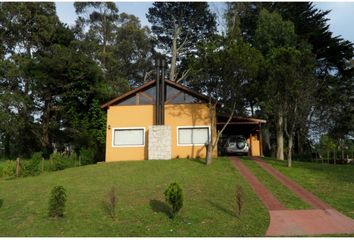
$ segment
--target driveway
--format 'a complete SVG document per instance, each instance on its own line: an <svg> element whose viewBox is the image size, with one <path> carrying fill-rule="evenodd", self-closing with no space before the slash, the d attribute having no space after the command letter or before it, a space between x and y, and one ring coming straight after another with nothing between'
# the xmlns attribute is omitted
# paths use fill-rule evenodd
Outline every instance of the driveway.
<svg viewBox="0 0 354 240"><path fill-rule="evenodd" d="M265 236L309 236L331 234L354 234L354 220L340 213L324 202L307 190L265 162L260 158L253 157L252 159L282 184L291 190L296 195L313 208L308 210L288 210L283 205L254 175L241 161L238 157L229 157L232 163L241 174L249 183L268 210L270 215L270 223Z"/></svg>

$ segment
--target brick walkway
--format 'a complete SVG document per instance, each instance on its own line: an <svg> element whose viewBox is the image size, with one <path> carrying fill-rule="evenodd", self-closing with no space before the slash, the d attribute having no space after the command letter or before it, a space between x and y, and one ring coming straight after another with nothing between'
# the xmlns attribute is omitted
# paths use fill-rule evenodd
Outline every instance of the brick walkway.
<svg viewBox="0 0 354 240"><path fill-rule="evenodd" d="M258 196L269 210L270 216L270 223L265 236L310 236L328 234L354 234L354 220L340 213L308 191L269 165L259 158L253 158L258 164L281 183L292 191L304 201L308 203L315 209L307 210L287 210L274 196L253 174L237 157L230 157L231 161L241 174L250 184Z"/></svg>
<svg viewBox="0 0 354 240"><path fill-rule="evenodd" d="M231 158L232 160L233 165L238 169L241 174L250 184L253 189L256 193L258 197L259 197L269 210L284 210L286 209L280 201L261 183L245 165L237 158Z"/></svg>

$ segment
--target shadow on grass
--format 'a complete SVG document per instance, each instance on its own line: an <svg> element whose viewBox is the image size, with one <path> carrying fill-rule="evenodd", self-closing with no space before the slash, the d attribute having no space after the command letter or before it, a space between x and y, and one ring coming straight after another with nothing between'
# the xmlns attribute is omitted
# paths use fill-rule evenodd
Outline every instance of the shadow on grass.
<svg viewBox="0 0 354 240"><path fill-rule="evenodd" d="M221 211L233 217L235 217L235 213L232 211L228 209L217 203L213 202L209 200L208 201L211 206L212 204L212 206L220 211Z"/></svg>
<svg viewBox="0 0 354 240"><path fill-rule="evenodd" d="M0 209L2 207L3 203L3 199L0 199Z"/></svg>
<svg viewBox="0 0 354 240"><path fill-rule="evenodd" d="M194 158L189 160L203 165L206 165L205 160L206 159L200 158Z"/></svg>
<svg viewBox="0 0 354 240"><path fill-rule="evenodd" d="M171 218L171 211L169 206L165 203L159 200L150 200L150 206L153 211L157 213L163 213L170 218Z"/></svg>
<svg viewBox="0 0 354 240"><path fill-rule="evenodd" d="M208 201L210 205L211 205L220 211L226 213L226 214L231 216L234 217L235 217L235 213L229 209L226 208L218 203L213 202L209 200Z"/></svg>

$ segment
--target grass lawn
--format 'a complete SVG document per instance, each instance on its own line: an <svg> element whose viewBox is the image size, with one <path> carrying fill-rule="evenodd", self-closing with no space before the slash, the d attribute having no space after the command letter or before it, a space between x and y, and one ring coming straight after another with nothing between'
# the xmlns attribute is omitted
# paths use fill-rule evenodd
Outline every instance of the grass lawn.
<svg viewBox="0 0 354 240"><path fill-rule="evenodd" d="M354 218L354 165L332 165L316 163L293 161L293 168L286 167L286 161L279 161L265 158L268 163L313 193L333 207L349 217Z"/></svg>
<svg viewBox="0 0 354 240"><path fill-rule="evenodd" d="M255 161L251 160L247 157L242 157L241 160L253 173L265 186L269 190L273 193L273 194L286 208L299 210L300 209L307 209L312 208L308 204L304 202L300 199L290 190L282 184L276 179L271 175L260 167Z"/></svg>
<svg viewBox="0 0 354 240"><path fill-rule="evenodd" d="M10 180L0 177L0 197L3 201L3 205L0 209L0 236L151 236L263 236L269 223L269 216L266 209L249 186L226 158L214 159L213 165L207 166L196 160L148 161L111 163L72 168L56 172L46 172L36 177L30 177ZM184 191L184 206L176 219L172 220L167 217L163 192L171 182L178 182ZM62 185L67 189L68 199L64 219L51 219L47 217L48 201L51 189L57 185ZM102 200L111 186L115 186L118 192L117 220L111 220L102 209ZM233 211L234 195L236 183L242 185L245 193L244 209L240 219L236 218Z"/></svg>

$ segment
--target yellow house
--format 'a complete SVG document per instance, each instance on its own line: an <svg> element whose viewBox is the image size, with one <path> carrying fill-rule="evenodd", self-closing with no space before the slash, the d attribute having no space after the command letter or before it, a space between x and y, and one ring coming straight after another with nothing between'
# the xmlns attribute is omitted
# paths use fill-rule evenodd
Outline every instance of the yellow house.
<svg viewBox="0 0 354 240"><path fill-rule="evenodd" d="M153 80L129 92L102 105L102 108L107 109L106 157L106 162L133 160L184 158L195 158L199 157L204 158L206 155L206 149L205 145L211 136L215 137L216 126L211 126L208 104L209 98L177 83L167 80ZM217 149L214 149L213 155L217 156ZM211 113L215 115L215 111ZM213 135L210 131L214 131Z"/></svg>

